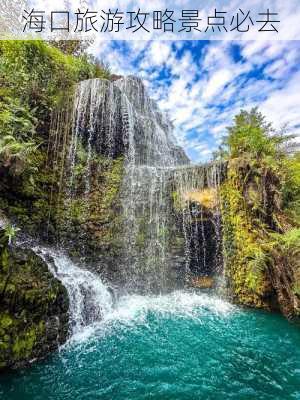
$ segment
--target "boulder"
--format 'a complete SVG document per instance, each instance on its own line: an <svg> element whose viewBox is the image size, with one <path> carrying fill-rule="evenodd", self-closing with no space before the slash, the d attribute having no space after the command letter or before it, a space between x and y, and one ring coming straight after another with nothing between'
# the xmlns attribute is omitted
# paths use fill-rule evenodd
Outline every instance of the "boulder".
<svg viewBox="0 0 300 400"><path fill-rule="evenodd" d="M43 260L31 250L10 247L4 239L3 229L0 233L2 238L0 250L0 370L20 368L29 365L34 361L43 358L51 352L57 349L59 345L66 341L68 334L68 318L69 301L66 289L52 274Z"/></svg>

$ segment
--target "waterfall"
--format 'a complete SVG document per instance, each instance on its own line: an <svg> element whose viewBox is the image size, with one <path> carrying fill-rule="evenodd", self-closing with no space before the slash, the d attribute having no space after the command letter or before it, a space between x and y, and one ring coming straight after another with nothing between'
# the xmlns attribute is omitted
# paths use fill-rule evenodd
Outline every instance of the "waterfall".
<svg viewBox="0 0 300 400"><path fill-rule="evenodd" d="M55 277L60 280L67 290L70 303L69 314L70 312L70 332L72 336L82 333L82 329L102 320L103 317L111 312L113 308L113 295L111 290L101 282L100 277L85 269L78 266L67 257L63 252L38 246L33 250L42 257Z"/></svg>
<svg viewBox="0 0 300 400"><path fill-rule="evenodd" d="M22 246L29 247L47 263L49 269L55 277L61 281L67 291L69 299L69 318L70 322L69 331L69 343L84 342L89 337L94 336L99 331L103 332L112 328L115 324L132 326L133 323L144 323L150 312L155 312L161 315L173 315L184 317L189 316L198 318L198 310L200 306L205 310L210 310L217 314L227 313L233 307L219 298L205 293L201 294L184 290L174 290L170 293L155 295L151 293L144 295L132 293L125 293L117 292L102 281L98 274L91 273L84 265L75 263L61 250L34 244L29 238L25 237L18 243Z"/></svg>
<svg viewBox="0 0 300 400"><path fill-rule="evenodd" d="M163 291L167 288L174 288L174 273L168 264L168 252L170 237L170 224L171 206L169 193L170 189L170 170L176 166L188 161L176 147L172 134L172 125L158 109L156 105L147 95L141 80L131 77L116 80L115 84L120 88L124 100L123 107L127 118L126 135L128 143L125 164L125 174L123 182L122 198L126 241L129 245L124 254L126 262L122 269L125 286L130 290L149 292L154 291Z"/></svg>
<svg viewBox="0 0 300 400"><path fill-rule="evenodd" d="M197 275L210 275L221 272L222 264L221 215L219 189L224 172L224 168L223 164L214 163L204 166L194 166L175 169L173 179L173 184L179 200L182 214L182 223L185 240L185 264L186 278L188 279L193 273Z"/></svg>
<svg viewBox="0 0 300 400"><path fill-rule="evenodd" d="M65 180L60 180L60 190L65 192L65 209L70 209L70 204L78 191L83 190L87 199L85 206L88 214L88 196L92 189L91 174L91 164L98 156L113 160L118 157L124 157L124 171L120 197L122 205L122 223L119 228L123 239L123 249L117 261L120 285L128 292L146 293L153 292L160 293L175 289L191 274L191 270L205 274L209 272L208 259L213 251L207 249L211 227L207 221L208 215L203 208L184 196L189 193L208 187L217 191L220 181L220 167L213 165L208 167L190 166L189 161L183 150L177 145L173 135L173 126L164 113L159 110L157 104L149 98L142 82L139 78L129 76L112 81L100 79L87 80L78 84L73 100L73 109L68 111L69 139L66 147L70 149L62 157L65 170ZM219 211L209 217L213 222L217 245L214 249L214 262L219 265L220 227ZM184 205L180 211L182 220L179 228L172 197L173 189L183 201ZM78 169L85 169L83 186L78 189L75 177ZM55 117L55 136L59 136L61 118ZM179 249L180 237L184 237L183 255ZM54 151L58 151L59 147L55 145Z"/></svg>

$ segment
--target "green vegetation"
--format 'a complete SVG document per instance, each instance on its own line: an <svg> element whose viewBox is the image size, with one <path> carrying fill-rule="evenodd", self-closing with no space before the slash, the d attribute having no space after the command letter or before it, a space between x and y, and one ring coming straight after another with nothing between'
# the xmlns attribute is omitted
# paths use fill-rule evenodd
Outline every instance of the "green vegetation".
<svg viewBox="0 0 300 400"><path fill-rule="evenodd" d="M97 77L108 78L110 73L105 69L101 69L99 64L86 55L74 56L70 54L65 54L58 49L42 41L1 41L0 48L0 163L12 173L20 173L34 164L34 156L38 151L38 147L44 143L48 132L51 111L66 98L66 95L72 91L75 83L85 79ZM17 160L21 160L22 168L13 169Z"/></svg>
<svg viewBox="0 0 300 400"><path fill-rule="evenodd" d="M66 162L71 140L70 117L75 85L81 80L96 77L109 78L109 71L102 64L85 54L86 43L76 42L46 43L42 41L1 41L0 46L0 209L28 232L52 240L61 239L73 256L88 255L94 260L95 254L112 259L121 253L122 239L121 235L120 194L123 172L124 157L120 155L114 159L96 153L94 148L87 151L87 143L79 137L72 167L72 185L70 185L70 165ZM218 155L227 165L227 177L221 187L224 247L224 254L228 284L237 302L252 306L268 308L280 307L285 315L291 316L300 315L300 267L299 263L300 209L300 153L296 151L291 152L292 137L276 133L255 108L251 112L242 111L228 130L228 135ZM24 283L11 281L13 272L8 243L13 239L15 231L8 226L0 244L3 279L2 296L8 291L17 292L17 287ZM209 210L215 207L215 191L205 189L186 193L187 200L197 202ZM161 241L171 241L172 235L175 250L181 246L174 222L174 231L162 228L158 234ZM145 217L139 223L137 246L142 250L147 243ZM171 194L175 211L180 215L185 205L178 191L174 190ZM5 328L12 325L8 311L4 310L1 322ZM35 301L40 294L26 290L25 301ZM16 352L26 351L23 342L24 338L19 339ZM31 340L39 335L28 330Z"/></svg>
<svg viewBox="0 0 300 400"><path fill-rule="evenodd" d="M300 300L297 296L297 291L299 287L300 270L299 255L300 243L299 239L300 233L299 227L300 175L299 153L295 152L290 154L289 150L292 137L274 132L271 126L257 110L253 108L251 112L242 111L235 119L233 127L228 128L228 135L219 154L228 164L228 176L221 189L223 210L224 240L224 247L227 279L236 300L247 305L270 308L278 302L284 313L290 316L300 315ZM282 307L280 289L284 284L279 282L285 280L284 291L288 292L289 304Z"/></svg>
<svg viewBox="0 0 300 400"><path fill-rule="evenodd" d="M25 227L31 233L44 229L48 219L51 192L58 190L52 184L58 180L57 175L58 171L53 168L47 167L47 152L50 127L51 115L55 109L63 107L72 95L76 83L84 79L99 77L104 78L109 78L109 70L92 57L85 54L86 43L74 41L68 42L54 42L50 44L43 41L1 41L0 47L0 208L9 216L16 219L21 226Z"/></svg>
<svg viewBox="0 0 300 400"><path fill-rule="evenodd" d="M119 211L121 207L119 194L122 181L124 160L122 156L113 160L93 153L90 160L90 177L91 189L89 193L86 193L87 159L87 154L83 147L79 146L75 167L74 185L75 189L72 198L63 198L56 211L55 219L56 219L55 225L61 230L61 237L66 239L70 238L74 239L70 245L75 247L70 249L73 255L79 255L78 251L84 250L85 254L93 255L109 251L114 252L120 245L120 215ZM83 245L78 250L78 240Z"/></svg>
<svg viewBox="0 0 300 400"><path fill-rule="evenodd" d="M68 188L69 180L65 178L70 172L66 163L66 156L71 137L67 116L72 114L73 96L75 85L82 80L92 78L111 78L108 68L85 52L88 43L73 41L48 43L41 41L1 41L0 46L0 184L0 210L30 234L45 237L49 240L61 240L72 247L70 251L75 255L80 255L80 250L92 254L97 249L114 252L116 247L120 247L120 239L116 233L120 225L119 214L120 205L118 197L123 170L123 157L111 160L93 152L89 157L84 144L78 140L73 173L73 188ZM86 193L86 178L88 173L90 179L91 189L89 194ZM56 143L56 129L60 136ZM72 190L72 196L67 192ZM77 246L80 241L83 246ZM50 123L52 118L54 127Z"/></svg>
<svg viewBox="0 0 300 400"><path fill-rule="evenodd" d="M17 233L20 229L13 226L9 224L5 227L4 232L4 238L8 240L8 244L11 244L13 240L16 236Z"/></svg>

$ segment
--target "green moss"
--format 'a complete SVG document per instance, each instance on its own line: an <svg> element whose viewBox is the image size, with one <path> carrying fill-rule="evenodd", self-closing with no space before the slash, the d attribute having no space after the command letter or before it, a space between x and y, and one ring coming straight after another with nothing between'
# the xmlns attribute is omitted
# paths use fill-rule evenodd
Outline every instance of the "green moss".
<svg viewBox="0 0 300 400"><path fill-rule="evenodd" d="M55 230L61 240L66 240L72 246L77 247L69 249L73 255L79 256L82 251L94 253L96 249L100 250L105 249L106 253L108 249L112 253L116 253L121 245L122 241L120 229L122 222L120 212L121 206L119 197L122 182L124 158L120 157L116 159L110 159L92 152L89 166L87 163L88 158L85 150L81 144L78 148L79 153L76 157L75 168L77 172L74 176L74 182L72 196L70 197L68 193L62 192L61 195L60 205L55 198L51 221L56 226ZM88 166L90 169L89 175L90 179L90 190L88 194L86 191L86 179ZM77 245L80 239L82 246Z"/></svg>
<svg viewBox="0 0 300 400"><path fill-rule="evenodd" d="M9 265L9 256L7 247L4 247L1 252L1 260L0 271L5 274L8 273Z"/></svg>
<svg viewBox="0 0 300 400"><path fill-rule="evenodd" d="M33 351L34 347L38 345L39 339L44 333L44 325L42 322L26 330L21 334L14 338L14 342L12 347L12 351L14 360L24 359L30 357Z"/></svg>
<svg viewBox="0 0 300 400"><path fill-rule="evenodd" d="M0 291L1 295L0 312L0 368L24 366L29 360L46 355L50 348L55 348L58 344L53 337L53 333L58 335L54 329L49 337L46 331L46 325L54 317L61 321L59 328L64 335L59 334L59 339L63 341L67 334L67 324L68 299L66 291L61 284L49 271L47 266L36 254L29 250L21 250L14 247L3 246L0 250ZM3 237L4 231L0 229L0 242ZM6 265L3 269L4 258Z"/></svg>
<svg viewBox="0 0 300 400"><path fill-rule="evenodd" d="M294 285L293 290L294 294L298 295L299 297L300 295L300 281L298 284L298 282Z"/></svg>
<svg viewBox="0 0 300 400"><path fill-rule="evenodd" d="M141 249L143 249L145 245L146 240L146 236L144 232L139 232L136 237L136 246Z"/></svg>
<svg viewBox="0 0 300 400"><path fill-rule="evenodd" d="M9 327L13 324L13 320L9 314L3 313L4 314L0 314L0 329L3 330L4 330Z"/></svg>
<svg viewBox="0 0 300 400"><path fill-rule="evenodd" d="M67 220L69 220L74 223L79 223L79 224L84 222L86 218L86 214L88 207L87 202L84 201L84 199L73 199L68 203L67 216Z"/></svg>
<svg viewBox="0 0 300 400"><path fill-rule="evenodd" d="M267 272L268 260L267 251L268 243L268 239L263 233L263 224L257 226L247 207L247 204L243 195L243 177L239 175L236 165L230 167L228 174L228 178L221 188L222 207L225 268L226 275L234 295L239 302L258 307L269 307L265 300L270 290L270 284Z"/></svg>

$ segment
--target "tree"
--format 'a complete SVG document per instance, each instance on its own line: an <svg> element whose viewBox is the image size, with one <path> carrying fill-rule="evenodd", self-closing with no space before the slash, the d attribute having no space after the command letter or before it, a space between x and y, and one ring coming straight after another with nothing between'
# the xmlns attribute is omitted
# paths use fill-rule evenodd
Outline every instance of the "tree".
<svg viewBox="0 0 300 400"><path fill-rule="evenodd" d="M264 116L255 108L250 111L250 112L243 110L234 118L234 125L228 128L228 136L225 141L225 145L227 146L231 158L235 158L238 157L244 153L247 153L252 156L258 158L269 155L275 156L276 147L275 143L272 139L273 128L272 128L271 124L267 123Z"/></svg>
<svg viewBox="0 0 300 400"><path fill-rule="evenodd" d="M261 112L259 112L257 108L254 108L249 111L242 110L239 114L235 116L233 125L227 128L228 134L225 138L221 147L216 155L234 159L243 155L248 155L248 157L256 159L269 159L278 160L288 156L286 155L297 148L294 141L295 137L294 135L288 134L285 128L277 132L273 128L271 123L267 122L266 119Z"/></svg>

